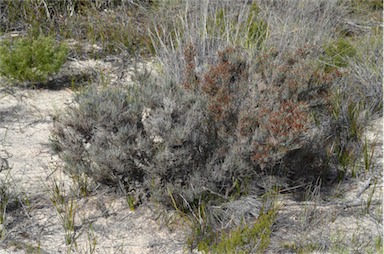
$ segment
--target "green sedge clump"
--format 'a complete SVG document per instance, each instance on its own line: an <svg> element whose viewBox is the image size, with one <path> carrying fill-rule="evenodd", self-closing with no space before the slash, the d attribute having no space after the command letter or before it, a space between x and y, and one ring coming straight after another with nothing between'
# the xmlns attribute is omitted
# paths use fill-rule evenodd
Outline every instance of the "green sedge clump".
<svg viewBox="0 0 384 254"><path fill-rule="evenodd" d="M256 48L260 48L267 37L268 30L268 26L266 22L262 19L259 16L260 9L259 8L255 3L253 3L250 9L250 13L247 20L248 30L246 38L247 38L246 44L248 48L256 46Z"/></svg>
<svg viewBox="0 0 384 254"><path fill-rule="evenodd" d="M356 55L356 50L352 44L347 40L342 38L341 38L337 40L328 44L328 45L324 46L324 50L325 56L322 60L325 62L325 69L327 70L331 70L334 68L347 67L348 65L348 58L352 57Z"/></svg>

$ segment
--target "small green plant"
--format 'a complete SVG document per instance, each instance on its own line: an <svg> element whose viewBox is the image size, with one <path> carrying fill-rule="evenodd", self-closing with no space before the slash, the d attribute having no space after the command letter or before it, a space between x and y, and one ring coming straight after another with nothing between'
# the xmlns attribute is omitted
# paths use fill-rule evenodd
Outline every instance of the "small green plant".
<svg viewBox="0 0 384 254"><path fill-rule="evenodd" d="M90 224L88 229L87 232L87 244L85 252L82 253L87 253L91 254L96 253L97 239L92 224Z"/></svg>
<svg viewBox="0 0 384 254"><path fill-rule="evenodd" d="M177 209L177 211L181 214L183 219L188 223L190 228L191 228L191 232L187 240L187 245L189 245L192 250L195 244L198 250L203 250L207 251L209 247L209 243L212 243L214 240L216 235L213 226L213 222L210 217L208 209L205 201L200 199L197 204L193 207L189 206L189 214L183 212ZM176 205L176 203L173 204Z"/></svg>
<svg viewBox="0 0 384 254"><path fill-rule="evenodd" d="M73 197L69 200L69 202L65 204L65 209L61 215L60 215L65 233L65 241L66 245L70 245L75 244L75 233L76 235L75 228L75 224L76 206L76 202Z"/></svg>
<svg viewBox="0 0 384 254"><path fill-rule="evenodd" d="M349 149L341 144L340 145L340 141L338 141L335 146L336 148L336 154L338 162L341 167L341 168L338 172L338 177L339 181L343 180L344 177L348 171L349 168L353 165L355 160L354 159L353 155Z"/></svg>
<svg viewBox="0 0 384 254"><path fill-rule="evenodd" d="M67 56L68 50L65 44L61 43L57 45L53 38L48 36L40 36L36 38L19 38L4 40L0 45L0 75L4 76L12 80L17 81L43 82L47 80L49 75L56 73L64 63Z"/></svg>
<svg viewBox="0 0 384 254"><path fill-rule="evenodd" d="M368 195L366 200L364 201L363 202L363 215L368 214L370 213L370 209L372 205L373 198L375 191L377 188L377 179L374 179L373 181L373 185L369 184L373 187L372 188ZM369 185L368 186L369 188Z"/></svg>
<svg viewBox="0 0 384 254"><path fill-rule="evenodd" d="M349 169L351 172L353 177L357 176L359 166L356 165L357 160L360 156L364 156L365 170L369 166L371 153L370 153L368 145L362 138L363 134L364 122L368 115L364 109L364 105L362 101L355 101L350 94L344 93L343 89L337 88L332 94L330 102L331 102L332 120L335 127L335 137L332 148L335 153L334 154L341 168L339 172L339 180L342 180Z"/></svg>
<svg viewBox="0 0 384 254"><path fill-rule="evenodd" d="M363 126L359 123L359 118L362 111L362 110L359 104L358 103L350 102L347 109L347 115L349 123L349 135L351 139L359 139L361 138L362 130Z"/></svg>
<svg viewBox="0 0 384 254"><path fill-rule="evenodd" d="M375 240L375 251L378 251L375 253L382 253L383 251L384 246L383 244L383 240L382 236L377 236Z"/></svg>
<svg viewBox="0 0 384 254"><path fill-rule="evenodd" d="M356 50L354 46L346 39L342 38L340 38L337 40L332 42L327 45L324 46L324 49L325 55L322 59L325 63L325 68L328 72L335 68L346 67L348 66L348 58L356 55Z"/></svg>
<svg viewBox="0 0 384 254"><path fill-rule="evenodd" d="M371 168L373 163L374 147L373 145L370 149L370 147L369 143L366 137L365 137L363 145L363 152L364 164L364 168L365 172L369 172L369 171Z"/></svg>
<svg viewBox="0 0 384 254"><path fill-rule="evenodd" d="M76 205L76 201L74 197L67 198L66 195L63 184L56 179L52 181L50 191L50 199L59 216L65 233L64 232L65 241L66 245L70 245L75 243L75 227Z"/></svg>
<svg viewBox="0 0 384 254"><path fill-rule="evenodd" d="M270 243L271 227L275 220L278 211L274 209L262 214L261 214L257 220L252 226L248 226L248 225L243 228L239 228L235 230L229 234L224 236L220 242L214 248L216 253L231 253L238 252L237 250L243 246L247 245L253 241L257 242L257 247L254 246L252 252L254 251L258 253L265 251L269 244Z"/></svg>
<svg viewBox="0 0 384 254"><path fill-rule="evenodd" d="M20 251L24 250L24 253L37 254L41 254L42 252L40 242L39 240L36 247L33 243L25 243L20 240L12 240L8 242L8 245L13 247L15 250Z"/></svg>
<svg viewBox="0 0 384 254"><path fill-rule="evenodd" d="M10 197L9 189L9 185L7 183L1 182L0 185L0 239L2 239L5 237L6 233L6 222L7 214L6 212Z"/></svg>
<svg viewBox="0 0 384 254"><path fill-rule="evenodd" d="M289 243L284 243L283 246L285 248L294 251L294 253L303 254L308 253L312 253L312 252L320 249L320 248L319 244L315 243L307 243L303 245L293 242L292 243L288 242Z"/></svg>
<svg viewBox="0 0 384 254"><path fill-rule="evenodd" d="M135 210L135 198L131 195L127 195L126 200L127 198L127 203L129 207L130 210L133 211Z"/></svg>
<svg viewBox="0 0 384 254"><path fill-rule="evenodd" d="M250 6L250 11L246 25L247 25L247 30L248 28L246 39L246 45L248 48L257 47L255 48L260 48L267 37L268 33L268 24L262 19L259 16L260 9L256 3L252 3L251 8Z"/></svg>
<svg viewBox="0 0 384 254"><path fill-rule="evenodd" d="M11 181L9 171L4 178L0 180L0 241L2 240L6 237L7 233L7 208L10 203L14 201L18 202L17 199L16 195L12 192L11 187L12 182Z"/></svg>
<svg viewBox="0 0 384 254"><path fill-rule="evenodd" d="M87 197L90 192L90 186L89 179L87 175L83 173L77 173L79 174L72 173L71 176L73 182L75 187L73 188L73 192L76 193L77 191L78 195L79 195L83 197Z"/></svg>
<svg viewBox="0 0 384 254"><path fill-rule="evenodd" d="M272 230L272 225L274 224L278 211L278 207L276 206L266 211L262 211L256 221L250 225L243 225L229 231L224 230L215 234L211 233L210 237L206 238L199 242L197 248L201 251L208 253L263 253L270 244L270 237Z"/></svg>
<svg viewBox="0 0 384 254"><path fill-rule="evenodd" d="M212 198L202 196L196 204L189 204L189 213L185 213L179 210L178 211L185 218L191 229L191 233L188 238L187 243L192 249L196 248L205 253L263 253L269 245L270 241L270 236L280 207L276 200L276 196L277 192L275 190L264 194L261 198L261 204L258 200L255 204L256 199L248 197L234 201L230 198L220 206L213 208L211 204ZM249 205L248 201L254 204L250 207L258 214L251 218L241 212L245 203ZM236 222L234 222L234 217L237 217ZM239 210L236 209L239 207L243 207Z"/></svg>

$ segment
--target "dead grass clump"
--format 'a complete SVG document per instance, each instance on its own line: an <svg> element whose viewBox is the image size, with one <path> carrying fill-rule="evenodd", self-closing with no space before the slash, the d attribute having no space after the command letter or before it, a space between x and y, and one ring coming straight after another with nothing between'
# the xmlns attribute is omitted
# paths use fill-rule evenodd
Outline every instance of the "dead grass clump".
<svg viewBox="0 0 384 254"><path fill-rule="evenodd" d="M270 33L265 42L267 48L274 47L280 52L288 51L291 49L297 49L309 44L312 45L320 46L330 38L333 38L335 34L335 28L342 24L348 12L346 6L343 2L334 0L330 1L326 0L314 1L301 0L297 1L293 0L285 0L281 1L260 1L260 15L266 19L268 24Z"/></svg>

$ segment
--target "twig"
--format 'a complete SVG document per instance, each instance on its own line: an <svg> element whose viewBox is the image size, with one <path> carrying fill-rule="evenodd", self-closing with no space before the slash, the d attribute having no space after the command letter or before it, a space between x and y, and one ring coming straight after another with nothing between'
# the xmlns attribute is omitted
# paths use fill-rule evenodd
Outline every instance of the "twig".
<svg viewBox="0 0 384 254"><path fill-rule="evenodd" d="M356 194L356 198L360 198L360 197L363 193L364 191L368 189L371 184L371 179L372 181L371 176L364 185L362 189L363 190L361 190Z"/></svg>

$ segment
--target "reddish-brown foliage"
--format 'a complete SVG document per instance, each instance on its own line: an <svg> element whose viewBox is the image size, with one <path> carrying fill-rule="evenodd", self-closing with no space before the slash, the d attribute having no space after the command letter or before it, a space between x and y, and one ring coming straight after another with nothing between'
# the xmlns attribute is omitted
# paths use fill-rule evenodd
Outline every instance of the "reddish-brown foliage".
<svg viewBox="0 0 384 254"><path fill-rule="evenodd" d="M208 99L208 111L211 115L216 128L220 132L219 136L226 135L236 139L243 144L248 144L252 147L249 159L261 167L272 164L292 150L302 147L306 141L305 135L309 128L312 120L310 112L314 106L326 108L329 98L329 88L331 83L341 75L337 72L327 73L315 66L310 59L312 48L305 47L287 55L279 56L274 52L256 56L257 60L252 71L256 74L257 80L248 80L248 65L240 50L230 47L218 53L217 63L211 65L201 78L196 76L195 69L195 48L190 44L184 51L186 66L183 87L189 90L197 91ZM259 82L263 83L263 90L254 90L250 84Z"/></svg>
<svg viewBox="0 0 384 254"><path fill-rule="evenodd" d="M189 90L193 90L197 88L200 82L198 77L195 72L196 65L195 62L196 50L193 44L189 44L184 50L184 54L185 66L183 84L184 88L188 89Z"/></svg>

